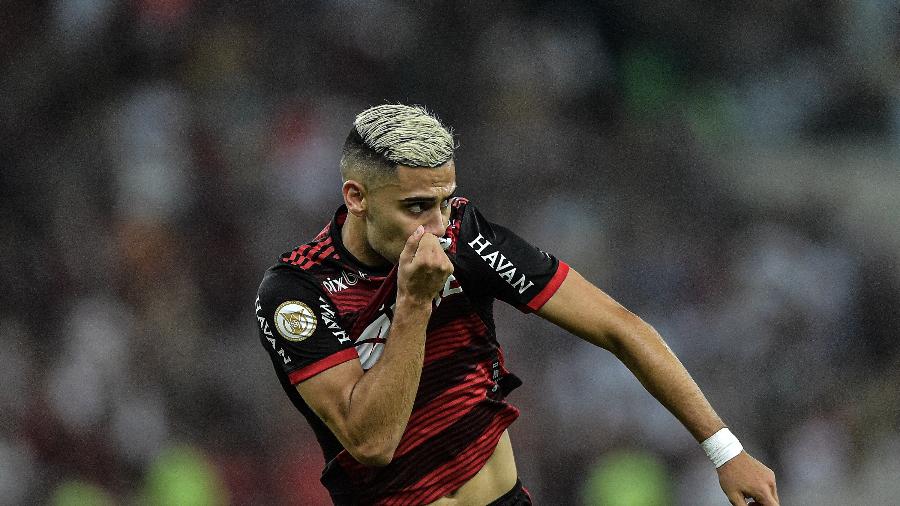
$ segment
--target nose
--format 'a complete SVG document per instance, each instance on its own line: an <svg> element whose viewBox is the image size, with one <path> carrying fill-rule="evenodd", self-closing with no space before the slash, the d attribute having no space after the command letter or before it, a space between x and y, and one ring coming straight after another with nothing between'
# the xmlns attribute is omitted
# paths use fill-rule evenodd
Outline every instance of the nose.
<svg viewBox="0 0 900 506"><path fill-rule="evenodd" d="M442 237L446 231L447 224L444 219L443 213L439 209L432 209L429 211L425 220L422 224L426 231L438 237Z"/></svg>

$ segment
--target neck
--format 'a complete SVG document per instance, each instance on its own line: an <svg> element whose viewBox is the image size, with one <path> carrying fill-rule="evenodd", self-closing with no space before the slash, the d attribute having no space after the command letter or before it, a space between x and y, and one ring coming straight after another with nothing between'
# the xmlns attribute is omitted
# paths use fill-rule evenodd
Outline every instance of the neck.
<svg viewBox="0 0 900 506"><path fill-rule="evenodd" d="M375 267L383 267L390 263L373 249L371 247L367 239L366 226L365 220L348 212L346 219L341 229L341 239L345 248L358 260L366 266Z"/></svg>

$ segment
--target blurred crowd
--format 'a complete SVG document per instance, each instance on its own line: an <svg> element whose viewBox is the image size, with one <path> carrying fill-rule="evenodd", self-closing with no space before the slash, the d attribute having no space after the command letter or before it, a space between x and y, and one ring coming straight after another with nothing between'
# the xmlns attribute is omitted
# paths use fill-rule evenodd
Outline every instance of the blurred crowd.
<svg viewBox="0 0 900 506"><path fill-rule="evenodd" d="M489 217L564 260L658 329L750 452L776 471L782 504L895 504L900 489L900 151L900 4L893 0L766 2L447 2L230 2L187 0L15 0L3 3L0 37L0 491L0 504L328 504L318 478L324 462L311 431L283 394L257 336L252 304L262 272L280 256L320 230L340 203L339 149L357 111L389 101L425 105L455 129L459 188ZM510 398L523 412L511 431L520 474L539 504L725 505L711 465L691 437L614 357L538 319L498 306L498 332L511 369L526 381Z"/></svg>

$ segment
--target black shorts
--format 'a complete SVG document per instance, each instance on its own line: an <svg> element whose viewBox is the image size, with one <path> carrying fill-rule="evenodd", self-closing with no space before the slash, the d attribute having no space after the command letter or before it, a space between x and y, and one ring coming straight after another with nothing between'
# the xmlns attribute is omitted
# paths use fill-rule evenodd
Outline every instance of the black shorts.
<svg viewBox="0 0 900 506"><path fill-rule="evenodd" d="M527 489L523 486L521 481L518 478L515 485L511 490L488 505L489 506L523 506L532 505L532 501Z"/></svg>

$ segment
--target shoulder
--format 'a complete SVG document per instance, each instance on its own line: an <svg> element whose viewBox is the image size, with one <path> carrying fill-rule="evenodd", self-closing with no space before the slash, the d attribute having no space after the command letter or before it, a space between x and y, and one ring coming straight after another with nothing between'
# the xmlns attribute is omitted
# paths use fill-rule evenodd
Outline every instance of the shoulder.
<svg viewBox="0 0 900 506"><path fill-rule="evenodd" d="M287 297L311 300L316 300L327 295L318 285L318 281L313 274L286 263L281 263L273 266L265 271L258 290L258 298L265 300L281 299Z"/></svg>
<svg viewBox="0 0 900 506"><path fill-rule="evenodd" d="M451 203L452 208L448 230L448 234L452 240L450 252L455 254L463 247L462 249L478 249L478 245L487 241L491 242L496 240L496 236L504 234L507 229L487 219L469 199L462 197L455 197Z"/></svg>
<svg viewBox="0 0 900 506"><path fill-rule="evenodd" d="M280 258L280 263L292 266L302 271L316 271L322 269L324 265L330 260L338 260L339 256L337 253L335 245L331 236L327 234L327 230L323 230L315 239L307 243L301 245L289 252L282 254Z"/></svg>
<svg viewBox="0 0 900 506"><path fill-rule="evenodd" d="M445 236L451 238L451 243L449 249L449 253L456 254L458 250L458 243L470 241L472 236L477 235L479 229L488 223L479 212L473 203L467 197L455 197L450 201L451 209L449 223Z"/></svg>
<svg viewBox="0 0 900 506"><path fill-rule="evenodd" d="M450 215L451 225L454 219L460 220L470 213L475 211L475 206L468 198L459 196L460 197L453 197L450 202L451 210Z"/></svg>
<svg viewBox="0 0 900 506"><path fill-rule="evenodd" d="M275 288L285 286L305 286L320 291L319 285L325 280L337 273L341 273L342 261L329 231L327 225L314 239L280 255L276 264L270 267L265 273L259 290Z"/></svg>
<svg viewBox="0 0 900 506"><path fill-rule="evenodd" d="M454 197L451 201L450 226L452 227L456 221L457 229L463 233L484 228L490 229L497 224L487 219L473 202L467 198L463 197Z"/></svg>
<svg viewBox="0 0 900 506"><path fill-rule="evenodd" d="M458 196L452 198L450 203L451 207L455 210L463 208L470 204L470 200L466 197Z"/></svg>

